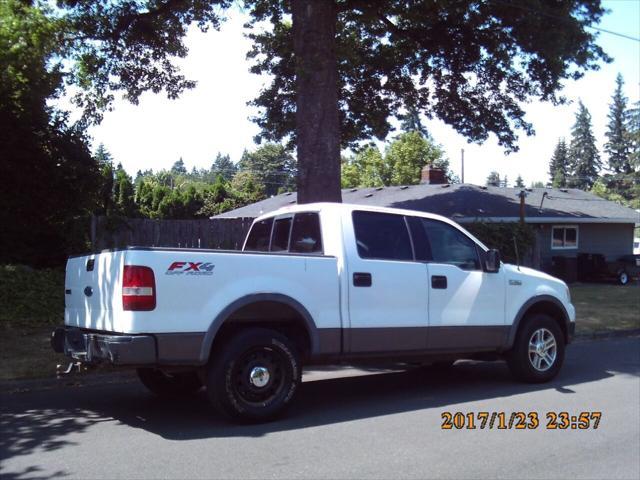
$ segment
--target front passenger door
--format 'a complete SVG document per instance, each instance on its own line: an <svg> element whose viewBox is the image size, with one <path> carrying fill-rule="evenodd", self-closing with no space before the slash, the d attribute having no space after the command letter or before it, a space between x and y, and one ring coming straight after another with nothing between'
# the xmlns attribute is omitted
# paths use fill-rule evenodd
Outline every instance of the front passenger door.
<svg viewBox="0 0 640 480"><path fill-rule="evenodd" d="M502 344L505 332L505 283L503 271L495 273L484 272L481 266L480 249L473 240L460 229L443 221L432 219L413 217L411 223L417 258L427 257L427 287L429 291L429 315L428 348L432 350L481 350L497 348Z"/></svg>

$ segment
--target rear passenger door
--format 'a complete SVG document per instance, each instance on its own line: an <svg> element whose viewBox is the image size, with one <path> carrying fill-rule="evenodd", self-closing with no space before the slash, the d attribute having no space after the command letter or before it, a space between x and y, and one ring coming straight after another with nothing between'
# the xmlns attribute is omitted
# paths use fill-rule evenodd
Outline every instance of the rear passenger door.
<svg viewBox="0 0 640 480"><path fill-rule="evenodd" d="M408 220L412 230L417 259L427 261L428 272L426 286L429 291L429 323L428 344L429 350L475 350L490 349L501 346L505 332L505 295L504 274L502 270L496 273L484 272L481 263L481 251L475 242L461 230L447 223L434 219L413 217Z"/></svg>
<svg viewBox="0 0 640 480"><path fill-rule="evenodd" d="M348 336L347 343L352 353L367 352L416 351L426 349L427 299L428 291L425 287L426 264L415 262L409 232L404 216L393 214L364 211L354 211L350 220L344 220L345 239L355 239L355 247L350 244L347 266L350 329L344 332Z"/></svg>

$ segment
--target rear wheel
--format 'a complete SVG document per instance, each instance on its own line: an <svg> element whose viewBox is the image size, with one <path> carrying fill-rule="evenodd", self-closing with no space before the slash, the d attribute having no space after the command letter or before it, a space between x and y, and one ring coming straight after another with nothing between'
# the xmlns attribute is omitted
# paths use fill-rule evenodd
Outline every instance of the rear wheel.
<svg viewBox="0 0 640 480"><path fill-rule="evenodd" d="M530 383L539 383L549 381L557 375L564 361L565 346L564 337L556 321L547 315L541 314L534 314L526 319L518 332L512 349L507 358L508 365L512 373L517 379Z"/></svg>
<svg viewBox="0 0 640 480"><path fill-rule="evenodd" d="M629 282L629 276L627 272L625 271L621 271L618 275L618 283L621 285L627 285Z"/></svg>
<svg viewBox="0 0 640 480"><path fill-rule="evenodd" d="M202 387L202 383L199 378L196 371L168 372L154 368L137 368L137 374L142 384L152 392L159 396L168 397L173 397L191 394L197 391Z"/></svg>
<svg viewBox="0 0 640 480"><path fill-rule="evenodd" d="M301 369L295 347L288 338L276 331L260 328L252 328L238 334L229 341L218 354L212 357L208 368L206 385L209 398L216 408L233 419L246 422L256 422L270 420L281 414L291 401L301 380Z"/></svg>

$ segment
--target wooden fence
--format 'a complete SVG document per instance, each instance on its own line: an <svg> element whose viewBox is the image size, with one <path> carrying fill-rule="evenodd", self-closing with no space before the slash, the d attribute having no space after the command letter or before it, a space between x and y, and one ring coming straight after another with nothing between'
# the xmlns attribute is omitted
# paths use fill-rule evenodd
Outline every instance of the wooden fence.
<svg viewBox="0 0 640 480"><path fill-rule="evenodd" d="M253 220L252 218L236 218L181 220L158 220L131 218L110 218L102 217L93 217L91 225L91 235L92 247L94 251L131 246L192 248L217 249L240 249Z"/></svg>

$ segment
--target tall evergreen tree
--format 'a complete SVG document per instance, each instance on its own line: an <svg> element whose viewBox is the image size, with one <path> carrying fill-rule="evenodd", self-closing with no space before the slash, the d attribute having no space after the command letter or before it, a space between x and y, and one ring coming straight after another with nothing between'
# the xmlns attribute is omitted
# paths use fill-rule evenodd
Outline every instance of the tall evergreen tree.
<svg viewBox="0 0 640 480"><path fill-rule="evenodd" d="M586 190L591 188L597 179L600 170L602 166L594 135L592 129L591 115L585 105L580 101L575 123L572 129L572 137L569 149L569 162L571 166L571 174L568 181L569 186Z"/></svg>
<svg viewBox="0 0 640 480"><path fill-rule="evenodd" d="M188 173L183 160L181 156L178 161L175 162L171 168L171 172L175 174L181 175L185 175Z"/></svg>
<svg viewBox="0 0 640 480"><path fill-rule="evenodd" d="M134 189L132 180L119 162L115 171L114 190L113 198L117 211L117 213L126 217L133 217L137 216L137 207L134 198Z"/></svg>
<svg viewBox="0 0 640 480"><path fill-rule="evenodd" d="M237 167L231 160L229 155L223 155L220 153L218 153L211 167L210 172L216 179L219 174L224 181L230 181L237 172Z"/></svg>
<svg viewBox="0 0 640 480"><path fill-rule="evenodd" d="M518 188L524 188L525 186L522 176L519 173L518 175L515 182L515 187Z"/></svg>
<svg viewBox="0 0 640 480"><path fill-rule="evenodd" d="M615 173L631 173L632 169L629 159L630 153L630 136L627 129L628 125L627 99L623 93L623 86L624 82L621 74L618 74L616 81L616 86L609 109L606 135L607 139L604 149L608 156L608 166L611 171Z"/></svg>
<svg viewBox="0 0 640 480"><path fill-rule="evenodd" d="M429 132L423 124L421 119L419 110L413 105L412 105L407 108L407 112L397 117L401 123L401 128L404 132L408 132L417 131L425 137L430 138Z"/></svg>
<svg viewBox="0 0 640 480"><path fill-rule="evenodd" d="M638 100L628 112L628 123L627 130L629 137L629 145L630 149L629 158L629 164L632 170L637 173L640 172L640 102Z"/></svg>
<svg viewBox="0 0 640 480"><path fill-rule="evenodd" d="M569 164L568 150L565 139L561 137L556 146L554 152L549 164L549 170L550 180L554 188L561 188L567 186L567 179Z"/></svg>
<svg viewBox="0 0 640 480"><path fill-rule="evenodd" d="M282 191L290 191L295 189L296 160L283 145L274 143L268 143L261 146L252 152L244 152L238 164L239 171L247 171L255 175L260 183L264 185L267 196L275 195Z"/></svg>

